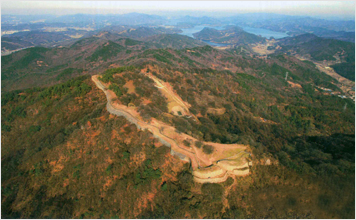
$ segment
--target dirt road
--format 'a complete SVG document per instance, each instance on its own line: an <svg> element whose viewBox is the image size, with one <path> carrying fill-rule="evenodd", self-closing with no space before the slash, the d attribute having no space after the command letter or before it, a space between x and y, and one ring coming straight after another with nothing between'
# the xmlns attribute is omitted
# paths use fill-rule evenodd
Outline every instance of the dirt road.
<svg viewBox="0 0 356 220"><path fill-rule="evenodd" d="M222 144L207 142L203 142L203 144L208 144L213 146L216 150L210 155L205 154L202 150L197 148L194 146L188 147L183 144L183 140L189 140L193 143L199 140L184 133L177 133L176 129L172 126L168 125L153 118L150 123L148 123L142 120L138 112L134 109L114 102L115 95L99 80L97 75L93 75L92 79L96 86L104 92L107 98L107 110L112 114L125 117L129 121L134 124L140 129L143 130L147 129L163 144L171 148L171 154L176 155L181 159L190 163L194 173L201 175L203 171L203 176L207 176L207 178L202 180L200 177L200 182L217 182L224 181L227 177L222 178L221 175L213 176L217 173L222 172L227 173L223 166L219 166L218 163L222 160L230 161L234 163L240 160L245 162L245 158L249 153L244 151L247 147L247 146L235 144ZM205 169L209 167L212 171L210 172ZM246 154L241 154L242 152ZM217 170L222 170L218 172Z"/></svg>

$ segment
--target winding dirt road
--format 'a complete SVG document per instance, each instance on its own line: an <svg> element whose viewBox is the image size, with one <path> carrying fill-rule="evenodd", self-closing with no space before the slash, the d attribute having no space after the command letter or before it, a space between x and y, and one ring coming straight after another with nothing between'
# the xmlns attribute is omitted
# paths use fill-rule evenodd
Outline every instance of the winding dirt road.
<svg viewBox="0 0 356 220"><path fill-rule="evenodd" d="M152 119L150 123L148 123L142 120L138 112L133 108L118 104L114 100L115 96L113 92L107 89L107 87L98 79L98 75L92 76L92 80L96 85L100 89L105 93L107 100L107 108L108 112L114 115L126 117L125 118L130 122L136 125L141 130L147 129L163 144L171 148L171 154L176 155L183 160L190 163L193 170L193 174L198 182L221 182L225 181L228 175L232 169L231 169L237 161L239 165L235 168L245 168L249 166L245 159L250 153L244 151L247 147L247 146L235 144L222 144L207 142L202 143L214 146L215 150L211 155L206 155L202 150L197 148L194 146L188 147L183 144L183 140L191 140L193 143L198 140L186 134L177 133L175 128L157 120L158 119ZM228 170L225 169L226 165L220 165L222 161L232 162L229 166ZM240 166L242 162L244 166ZM245 170L242 174L246 174ZM201 178L202 176L207 178Z"/></svg>

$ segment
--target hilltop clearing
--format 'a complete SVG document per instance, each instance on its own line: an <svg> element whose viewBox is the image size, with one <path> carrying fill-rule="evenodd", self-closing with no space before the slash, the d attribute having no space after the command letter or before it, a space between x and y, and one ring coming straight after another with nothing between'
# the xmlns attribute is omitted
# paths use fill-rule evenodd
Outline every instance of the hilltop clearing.
<svg viewBox="0 0 356 220"><path fill-rule="evenodd" d="M153 80L155 84L154 86L158 88L162 94L166 97L167 101L167 104L168 112L178 116L195 117L194 115L189 112L189 108L192 106L188 103L183 101L173 90L172 86L168 83L163 82L150 73L149 68L149 67L145 69L140 70L142 71L140 72L146 75L151 79Z"/></svg>
<svg viewBox="0 0 356 220"><path fill-rule="evenodd" d="M245 175L249 173L248 164L244 156L249 155L250 154L240 154L240 152L247 149L247 146L239 145L225 145L208 142L202 142L186 134L178 133L176 129L156 119L153 119L148 122L144 122L135 108L131 108L124 105L121 105L113 100L117 100L115 93L107 89L109 87L106 86L98 80L98 76L93 76L92 79L99 88L106 94L108 101L107 108L110 113L120 116L123 116L138 127L143 130L147 129L164 144L171 148L171 154L173 155L177 154L181 159L191 163L193 170L193 175L196 181L204 183L205 182L225 182L229 175ZM232 163L229 168L218 164L218 161L223 161ZM210 146L211 151L205 153L205 146ZM241 174L237 171L241 169L245 170ZM157 79L153 80L163 86ZM234 155L240 155L232 159L226 159L229 158L234 157ZM195 146L198 141L200 146ZM204 169L204 175L199 174L203 171ZM183 103L180 98L180 103ZM233 165L235 163L238 165Z"/></svg>

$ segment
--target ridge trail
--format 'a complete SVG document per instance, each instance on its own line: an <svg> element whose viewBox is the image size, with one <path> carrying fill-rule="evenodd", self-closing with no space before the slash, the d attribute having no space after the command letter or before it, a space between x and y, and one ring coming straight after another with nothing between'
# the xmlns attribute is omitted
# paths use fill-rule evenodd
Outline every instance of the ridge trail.
<svg viewBox="0 0 356 220"><path fill-rule="evenodd" d="M153 118L150 123L141 120L139 115L131 108L124 105L120 105L113 102L113 96L103 83L98 79L98 75L93 75L92 80L98 88L105 93L107 100L107 111L113 115L122 116L142 130L147 129L163 144L171 148L171 154L176 155L181 159L191 164L192 171L195 181L203 183L206 182L224 182L230 174L235 174L231 171L237 171L235 175L246 175L249 173L249 169L245 169L242 173L237 170L241 170L241 166L236 167L236 169L232 170L230 167L228 171L225 166L217 163L223 161L234 163L237 161L246 161L246 156L251 154L245 151L247 146L235 144L220 144L208 142L204 142L204 144L209 144L214 146L216 150L210 155L206 155L194 147L188 147L177 142L178 138L181 143L182 140L189 139L194 142L198 140L186 134L179 134L176 132L174 127L165 124ZM246 162L243 168L248 168L250 163ZM163 132L168 131L169 136ZM231 163L229 166L235 167ZM225 155L229 153L229 156ZM221 174L222 171L223 177Z"/></svg>

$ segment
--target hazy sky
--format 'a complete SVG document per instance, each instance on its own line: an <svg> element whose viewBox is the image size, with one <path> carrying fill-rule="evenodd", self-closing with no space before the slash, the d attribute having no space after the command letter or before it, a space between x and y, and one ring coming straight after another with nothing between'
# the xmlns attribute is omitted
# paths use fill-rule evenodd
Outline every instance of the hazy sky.
<svg viewBox="0 0 356 220"><path fill-rule="evenodd" d="M132 1L128 2L124 1L1 1L1 10L2 14L52 14L61 15L65 14L86 13L94 14L95 13L103 14L114 13L121 14L133 12L152 14L177 15L177 11L184 11L185 14L194 15L214 15L218 16L229 15L233 13L266 12L293 15L303 15L323 17L336 17L348 19L354 19L355 13L355 1L348 2L344 1L251 1L169 1Z"/></svg>

